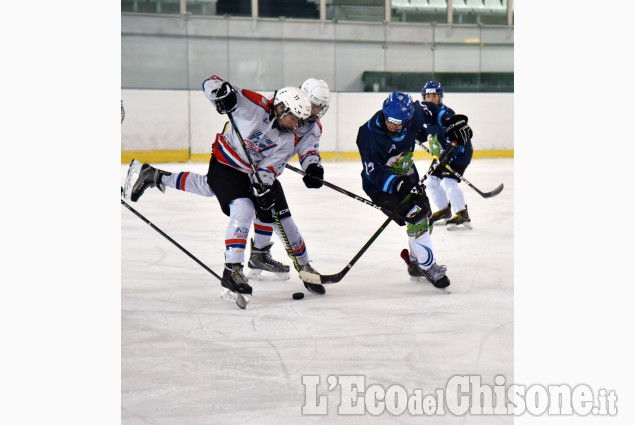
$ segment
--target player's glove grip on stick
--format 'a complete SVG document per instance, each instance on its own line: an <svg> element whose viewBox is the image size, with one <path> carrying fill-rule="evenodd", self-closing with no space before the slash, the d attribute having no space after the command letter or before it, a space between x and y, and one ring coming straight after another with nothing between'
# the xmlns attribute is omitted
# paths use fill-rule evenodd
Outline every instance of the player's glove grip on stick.
<svg viewBox="0 0 635 425"><path fill-rule="evenodd" d="M265 185L262 191L259 184L253 184L252 187L253 194L257 204L259 208L265 211L269 211L274 207L275 203L275 198L274 193L271 189L271 186Z"/></svg>

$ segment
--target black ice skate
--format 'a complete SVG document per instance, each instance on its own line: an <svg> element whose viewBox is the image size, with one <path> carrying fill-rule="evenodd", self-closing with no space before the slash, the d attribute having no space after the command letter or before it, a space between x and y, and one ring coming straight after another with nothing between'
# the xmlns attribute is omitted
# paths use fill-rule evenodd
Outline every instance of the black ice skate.
<svg viewBox="0 0 635 425"><path fill-rule="evenodd" d="M447 267L442 265L437 265L436 262L427 270L422 269L419 265L416 259L415 260L411 260L407 249L402 249L401 256L406 263L408 273L412 281L418 281L427 280L437 288L442 289L449 293L450 292L446 288L450 285L450 281L445 274Z"/></svg>
<svg viewBox="0 0 635 425"><path fill-rule="evenodd" d="M253 237L251 240L251 253L248 263L248 267L250 270L248 274L249 278L260 280L287 280L290 278L289 273L290 267L273 259L270 252L273 242L269 243L262 248L255 248Z"/></svg>
<svg viewBox="0 0 635 425"><path fill-rule="evenodd" d="M319 295L324 295L326 291L323 285L321 284L310 283L305 281L303 281L305 288L312 293ZM300 266L300 272L304 271L306 272L313 273L319 276L319 273L308 263Z"/></svg>
<svg viewBox="0 0 635 425"><path fill-rule="evenodd" d="M165 192L165 185L161 184L161 179L162 175L169 175L172 173L157 169L148 164L143 164L140 169L139 176L132 189L131 195L131 199L134 203L141 197L147 188L152 188L156 187L163 192Z"/></svg>
<svg viewBox="0 0 635 425"><path fill-rule="evenodd" d="M447 267L443 265L437 265L436 261L431 267L426 270L421 269L421 270L428 281L430 281L436 288L443 289L450 285L450 280L445 274Z"/></svg>
<svg viewBox="0 0 635 425"><path fill-rule="evenodd" d="M432 225L434 224L439 225L445 225L448 219L452 217L451 208L451 206L449 202L447 206L447 207L438 211L434 212L432 216L429 221L431 226Z"/></svg>
<svg viewBox="0 0 635 425"><path fill-rule="evenodd" d="M223 274L223 278L221 281L221 285L233 292L249 295L252 294L252 287L248 284L248 280L243 273L243 265L239 263L226 263Z"/></svg>
<svg viewBox="0 0 635 425"><path fill-rule="evenodd" d="M468 213L467 204L465 209L457 212L455 216L446 222L447 230L472 230L471 221Z"/></svg>

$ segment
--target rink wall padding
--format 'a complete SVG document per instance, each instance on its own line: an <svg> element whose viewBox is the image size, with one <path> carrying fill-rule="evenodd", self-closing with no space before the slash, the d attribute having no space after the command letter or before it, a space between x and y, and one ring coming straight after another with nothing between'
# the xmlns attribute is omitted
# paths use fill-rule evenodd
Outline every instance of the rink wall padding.
<svg viewBox="0 0 635 425"><path fill-rule="evenodd" d="M121 132L121 163L129 163L133 157L142 162L202 162L209 161L212 143L217 132L221 131L228 118L217 113L214 107L205 97L201 91L175 90L122 90L122 98L126 113ZM474 158L513 157L514 147L514 93L446 93L444 101L458 113L465 113L474 132ZM330 109L322 119L323 135L319 146L324 160L358 160L356 137L359 126L364 124L381 106L388 93L331 93ZM430 158L426 153L417 151L418 158ZM420 99L420 93L411 93L415 99ZM261 92L265 96L270 97L274 92Z"/></svg>

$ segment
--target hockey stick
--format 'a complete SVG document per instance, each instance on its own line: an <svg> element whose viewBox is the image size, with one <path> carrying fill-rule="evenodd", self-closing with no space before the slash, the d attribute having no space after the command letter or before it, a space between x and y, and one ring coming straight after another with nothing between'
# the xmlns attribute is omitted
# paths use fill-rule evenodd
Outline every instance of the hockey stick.
<svg viewBox="0 0 635 425"><path fill-rule="evenodd" d="M361 197L340 187L328 182L328 181L317 178L316 179L322 182L326 186L350 197L383 212L384 214L389 215L394 212L376 204L371 201ZM307 175L304 171L293 166L289 164L286 164L286 168L295 172L301 175ZM404 219L403 217L397 215L395 218Z"/></svg>
<svg viewBox="0 0 635 425"><path fill-rule="evenodd" d="M489 192L483 192L477 188L472 184L465 178L460 174L451 168L449 164L445 164L445 168L466 184L473 189L480 195L484 198L490 198L495 196L499 194L503 190L504 186L502 183L496 188ZM431 152L429 148L424 145L422 141L417 140L417 143L429 154L435 159L440 159L436 155Z"/></svg>
<svg viewBox="0 0 635 425"><path fill-rule="evenodd" d="M173 244L198 264L215 277L221 281L222 286L227 287L224 284L223 278L217 274L192 254L174 240L151 222L122 199L121 200L121 204L125 206L129 210ZM243 294L235 292L237 296L236 303L241 309L245 309L247 305L247 301Z"/></svg>
<svg viewBox="0 0 635 425"><path fill-rule="evenodd" d="M227 114L232 124L234 130L240 141L241 146L248 160L254 174L262 191L265 191L265 186L262 180L244 143L244 140L235 122L231 112L228 112ZM300 272L301 268L296 257L290 242L283 228L282 224L274 207L272 207L270 211L276 223L285 243L286 249L293 261L296 271ZM310 272L303 272L312 277L312 281L318 279L320 275Z"/></svg>
<svg viewBox="0 0 635 425"><path fill-rule="evenodd" d="M338 273L331 275L319 275L319 280L308 280L310 279L314 279L315 275L303 275L304 272L300 272L301 279L313 283L331 284L340 282L343 278L370 246L397 215L397 211L411 198L413 193L409 192L403 199L399 205L389 216L385 221L347 265ZM420 180L418 185L422 186L428 176L432 174L439 166L445 162L456 146L454 141L450 146L441 156L438 162L433 161L428 171Z"/></svg>

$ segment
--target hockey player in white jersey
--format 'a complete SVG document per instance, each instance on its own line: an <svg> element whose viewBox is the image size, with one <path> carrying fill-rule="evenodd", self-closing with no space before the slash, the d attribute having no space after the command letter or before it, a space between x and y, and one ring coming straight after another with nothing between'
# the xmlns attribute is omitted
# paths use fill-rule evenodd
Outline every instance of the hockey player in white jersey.
<svg viewBox="0 0 635 425"><path fill-rule="evenodd" d="M296 141L292 156L297 154L302 168L306 174L302 179L308 188L321 188L324 174L319 153L319 142L323 131L319 119L328 111L330 94L326 81L310 78L303 83L301 87L307 94L311 103L311 116L299 123L299 128L296 132ZM250 270L247 277L258 279L289 279L289 266L273 259L270 251L272 246L271 237L274 230L282 238L276 226L255 218L254 225L254 236L251 242L251 250L248 266ZM207 181L207 176L189 172L172 173L154 168L148 164L137 165L141 168L141 173L132 191L132 200L136 202L147 187L157 187L164 192L166 186L212 198L214 194ZM290 214L281 221L285 231L292 243L293 250L298 262L304 269L317 273L311 266L305 242ZM318 294L324 294L323 287L304 283L308 290ZM284 198L282 187L278 183L273 187L279 197ZM273 104L273 98L268 104ZM253 97L257 94L249 94Z"/></svg>
<svg viewBox="0 0 635 425"><path fill-rule="evenodd" d="M311 116L299 125L299 129L296 134L296 142L293 155L297 154L302 168L305 173L303 180L307 188L321 188L324 173L319 152L319 143L322 133L322 128L319 119L328 111L330 91L325 81L311 78L303 83L301 87L307 94L311 102ZM257 218L254 223L254 236L252 240L250 260L248 266L251 270L250 277L259 277L263 270L284 276L288 276L289 267L272 259L270 253L272 232L276 229L270 224L262 222ZM285 232L289 226L289 231L299 236L293 245L294 254L298 260L299 264L306 264L310 271L317 272L310 266L308 254L304 240L291 216L289 216L287 222L283 224ZM278 189L284 197L281 185Z"/></svg>

